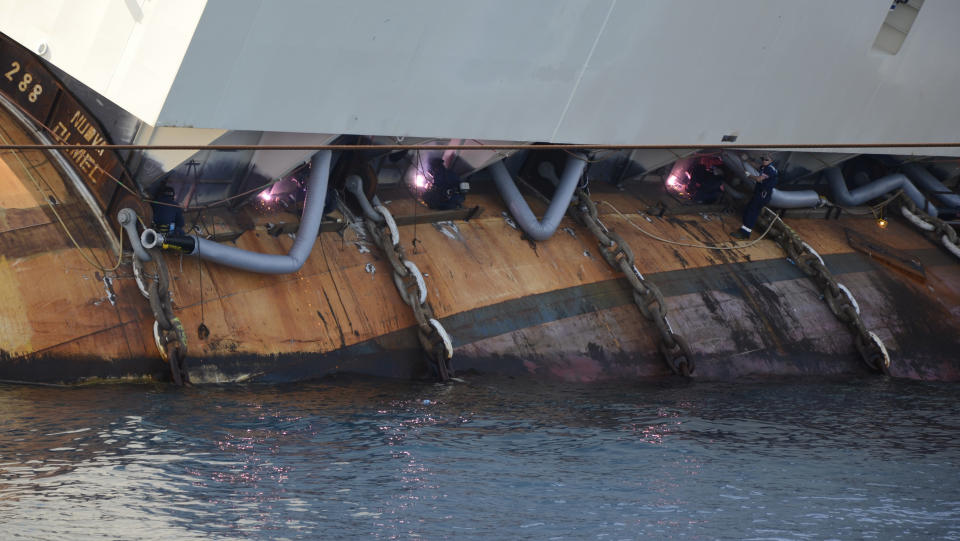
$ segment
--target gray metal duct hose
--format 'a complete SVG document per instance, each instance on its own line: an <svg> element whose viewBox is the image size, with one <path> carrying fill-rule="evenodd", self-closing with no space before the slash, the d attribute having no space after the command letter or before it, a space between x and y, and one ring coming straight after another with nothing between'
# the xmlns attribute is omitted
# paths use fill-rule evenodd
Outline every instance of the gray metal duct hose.
<svg viewBox="0 0 960 541"><path fill-rule="evenodd" d="M204 260L252 272L267 274L282 274L295 272L300 269L311 252L319 231L324 208L331 161L331 150L321 150L312 157L310 177L308 181L304 209L294 243L288 255L275 255L258 253L214 242L191 235L196 242L196 249L189 255L196 255ZM155 242L163 242L153 230L145 230L144 235Z"/></svg>
<svg viewBox="0 0 960 541"><path fill-rule="evenodd" d="M535 241L542 241L550 238L557 228L561 220L566 213L581 175L586 165L586 161L581 157L569 156L567 161L559 184L542 221L538 221L525 200L520 193L502 160L493 163L490 167L496 185L510 213L524 232Z"/></svg>
<svg viewBox="0 0 960 541"><path fill-rule="evenodd" d="M885 176L875 180L864 186L849 191L847 187L843 176L839 168L835 167L825 169L824 174L830 186L834 202L842 206L856 206L873 199L878 198L900 189L923 210L933 216L937 216L937 209L933 204L927 201L923 195L908 179L904 174L898 173Z"/></svg>
<svg viewBox="0 0 960 541"><path fill-rule="evenodd" d="M906 164L901 169L912 182L920 188L929 192L936 199L945 205L955 209L960 210L960 196L954 193L928 171L924 168L916 164Z"/></svg>
<svg viewBox="0 0 960 541"><path fill-rule="evenodd" d="M776 208L805 208L818 207L822 205L819 193L814 190L796 190L790 191L774 188L768 206ZM748 173L755 176L759 173L750 165L745 163L732 152L726 151L721 153L722 160L729 170L744 182L752 186L756 183L748 178Z"/></svg>
<svg viewBox="0 0 960 541"><path fill-rule="evenodd" d="M363 180L357 175L349 175L345 182L345 187L348 192L352 194L358 201L366 218L377 223L382 223L384 220L383 216L377 212L368 200L363 190Z"/></svg>

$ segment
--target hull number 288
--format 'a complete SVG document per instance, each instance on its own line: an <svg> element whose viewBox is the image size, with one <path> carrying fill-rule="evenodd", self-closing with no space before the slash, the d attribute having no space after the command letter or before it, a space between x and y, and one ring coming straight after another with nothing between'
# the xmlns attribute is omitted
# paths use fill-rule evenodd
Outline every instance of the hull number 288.
<svg viewBox="0 0 960 541"><path fill-rule="evenodd" d="M16 84L17 89L21 92L29 92L27 98L31 103L36 102L44 90L40 84L34 84L31 89L30 85L33 80L33 75L27 72L23 73L22 77L15 77L21 70L20 62L14 61L10 64L12 68L4 74L8 80Z"/></svg>

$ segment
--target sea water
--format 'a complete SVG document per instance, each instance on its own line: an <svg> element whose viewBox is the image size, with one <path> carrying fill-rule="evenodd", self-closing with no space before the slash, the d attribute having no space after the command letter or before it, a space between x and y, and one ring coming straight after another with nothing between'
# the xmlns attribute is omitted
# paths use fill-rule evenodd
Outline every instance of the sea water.
<svg viewBox="0 0 960 541"><path fill-rule="evenodd" d="M393 539L960 539L960 407L957 384L912 382L882 379L758 381L713 383L670 379L649 383L621 382L584 385L478 376L450 386L346 377L298 385L201 386L184 389L161 385L109 385L63 388L0 385L0 539Z"/></svg>

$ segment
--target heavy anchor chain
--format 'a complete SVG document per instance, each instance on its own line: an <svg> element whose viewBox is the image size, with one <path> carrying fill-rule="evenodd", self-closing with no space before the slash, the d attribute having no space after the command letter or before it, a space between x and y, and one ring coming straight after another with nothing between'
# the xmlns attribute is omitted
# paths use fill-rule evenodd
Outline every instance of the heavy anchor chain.
<svg viewBox="0 0 960 541"><path fill-rule="evenodd" d="M611 267L622 272L632 287L634 300L643 316L655 324L660 334L658 349L669 367L674 373L689 377L693 372L695 367L692 353L686 340L680 335L674 332L668 320L666 304L659 288L651 282L647 281L635 266L633 252L621 236L609 229L599 220L596 205L582 189L577 192L577 201L574 206L574 216L582 224L597 238L601 254Z"/></svg>
<svg viewBox="0 0 960 541"><path fill-rule="evenodd" d="M155 343L162 358L170 367L172 379L176 385L190 384L185 362L187 353L187 335L181 321L174 314L169 289L169 272L165 261L159 249L155 248L149 251L152 259L156 266L156 275L146 273L142 263L137 257L133 257L133 270L140 290L149 301L154 318L153 332Z"/></svg>
<svg viewBox="0 0 960 541"><path fill-rule="evenodd" d="M399 233L391 213L383 205L376 205L375 209L383 217L383 221L379 223L366 219L366 227L374 241L386 255L393 270L393 280L403 300L411 307L418 326L418 338L432 368L441 382L448 382L453 376L451 362L453 351L452 341L443 326L436 318L431 306L427 301L427 290L423 276L414 262L406 259L404 250L400 244Z"/></svg>
<svg viewBox="0 0 960 541"><path fill-rule="evenodd" d="M762 228L770 225L770 220L776 220L769 231L769 237L776 241L804 274L808 276L817 284L831 312L854 333L854 343L861 357L867 366L876 371L889 375L890 357L881 339L874 333L866 328L860 315L860 307L847 287L835 280L820 256L810 245L803 241L795 231L784 223L773 211L767 209L759 221Z"/></svg>
<svg viewBox="0 0 960 541"><path fill-rule="evenodd" d="M947 250L960 259L960 237L958 237L957 231L948 223L919 209L912 199L901 193L899 199L901 213L906 219L919 228L932 233L936 235Z"/></svg>

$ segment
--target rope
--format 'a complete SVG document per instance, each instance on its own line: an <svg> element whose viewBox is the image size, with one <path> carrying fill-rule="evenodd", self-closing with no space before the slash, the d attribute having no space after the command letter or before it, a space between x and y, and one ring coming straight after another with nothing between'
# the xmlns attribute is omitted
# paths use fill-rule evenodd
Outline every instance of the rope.
<svg viewBox="0 0 960 541"><path fill-rule="evenodd" d="M112 272L118 269L122 261L123 253L123 242L124 234L121 226L118 235L120 239L120 248L117 263L111 268L104 267L98 262L93 260L80 245L71 232L69 228L53 204L48 200L41 197L52 212L65 233L85 261L93 267L105 273ZM20 152L14 151L13 154L17 159L21 167L34 186L35 190L42 196L44 192L39 182L34 176L29 167L25 164ZM10 144L4 134L0 133L0 139L6 144ZM44 180L43 183L49 192L54 193L54 191Z"/></svg>
<svg viewBox="0 0 960 541"><path fill-rule="evenodd" d="M210 209L237 198L241 198L256 192L260 191L277 183L280 179L277 179L243 192L227 197L223 198L201 206L196 206L184 210L199 211ZM106 175L132 194L137 196L140 201L151 204L155 204L163 206L180 207L178 203L167 203L145 198L118 180L108 174Z"/></svg>
<svg viewBox="0 0 960 541"><path fill-rule="evenodd" d="M646 280L636 267L633 252L622 237L602 223L599 218L596 206L582 188L577 195L578 202L573 208L574 216L596 237L603 257L613 269L621 271L633 289L634 300L642 315L656 326L661 338L657 347L667 364L674 373L688 377L694 370L694 360L689 345L684 338L674 331L667 318L667 307L661 291L655 284Z"/></svg>
<svg viewBox="0 0 960 541"><path fill-rule="evenodd" d="M601 201L601 203L608 206L618 215L627 221L629 224L642 233L654 239L665 243L689 247L714 250L736 250L750 247L764 239L774 225L781 217L765 206L764 209L772 214L776 217L766 229L760 237L753 241L745 243L737 243L733 246L724 246L710 245L699 243L694 243L675 241L663 238L647 231L635 223L627 216L620 211L613 205L607 201Z"/></svg>
<svg viewBox="0 0 960 541"><path fill-rule="evenodd" d="M573 152L565 148L561 148L566 153L571 157L587 163L587 164L600 163L604 161L609 160L615 153L611 150L605 151L605 155L602 157L591 159L583 156L583 155ZM549 151L550 147L544 147Z"/></svg>
<svg viewBox="0 0 960 541"><path fill-rule="evenodd" d="M417 255L417 244L418 240L417 233L417 216L419 204L419 200L423 196L418 192L418 188L416 185L416 178L415 176L413 189L410 193L414 203L413 236L412 243L413 253ZM417 150L415 155L416 163L416 173L426 178L425 174L422 170L422 164L419 150Z"/></svg>
<svg viewBox="0 0 960 541"><path fill-rule="evenodd" d="M873 214L875 217L879 211L880 212L884 210L886 206L899 197L903 190L897 190L888 198L882 202L875 205L870 206L869 210L865 211L862 211L855 207L847 207L831 203L827 203L827 206L834 208L838 208L853 215L866 215Z"/></svg>
<svg viewBox="0 0 960 541"><path fill-rule="evenodd" d="M201 323L203 326L205 322L204 311L204 305L203 276L202 268L203 266L203 261L200 255L200 247L198 242L197 249L198 273L198 281L200 292ZM202 210L198 215L198 219L206 230L206 224L203 218ZM214 234L215 232L215 221L214 223Z"/></svg>

